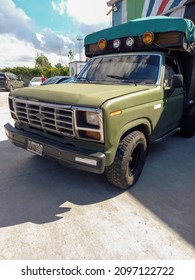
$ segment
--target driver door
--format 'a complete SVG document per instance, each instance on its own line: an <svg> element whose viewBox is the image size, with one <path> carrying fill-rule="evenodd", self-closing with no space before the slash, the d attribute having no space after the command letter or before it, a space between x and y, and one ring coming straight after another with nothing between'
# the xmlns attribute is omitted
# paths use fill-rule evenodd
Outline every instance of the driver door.
<svg viewBox="0 0 195 280"><path fill-rule="evenodd" d="M163 112L161 118L161 131L165 134L178 127L179 127L179 125L183 110L184 98L184 87L178 88L172 88L171 85L172 78L174 74L180 74L181 72L177 61L174 57L167 56L165 60L165 64L164 83L164 93L163 108Z"/></svg>

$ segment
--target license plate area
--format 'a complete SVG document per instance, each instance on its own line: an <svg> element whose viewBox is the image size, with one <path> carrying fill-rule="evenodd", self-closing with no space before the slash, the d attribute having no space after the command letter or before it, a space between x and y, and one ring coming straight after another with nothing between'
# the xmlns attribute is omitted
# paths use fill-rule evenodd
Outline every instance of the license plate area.
<svg viewBox="0 0 195 280"><path fill-rule="evenodd" d="M42 156L43 154L43 145L30 140L28 140L27 146L27 150L35 154Z"/></svg>

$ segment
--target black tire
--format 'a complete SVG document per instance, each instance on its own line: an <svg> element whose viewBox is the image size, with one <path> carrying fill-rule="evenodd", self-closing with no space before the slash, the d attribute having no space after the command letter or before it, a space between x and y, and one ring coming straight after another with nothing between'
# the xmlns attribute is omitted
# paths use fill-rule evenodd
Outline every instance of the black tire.
<svg viewBox="0 0 195 280"><path fill-rule="evenodd" d="M141 173L144 166L146 156L147 148L147 144L146 139L143 133L139 131L133 131L122 140L119 145L114 161L111 166L106 167L106 176L108 181L112 184L122 189L126 189L134 185L140 176Z"/></svg>
<svg viewBox="0 0 195 280"><path fill-rule="evenodd" d="M195 116L187 116L183 117L183 118L181 122L181 129L180 134L184 137L189 138L194 136L195 134Z"/></svg>

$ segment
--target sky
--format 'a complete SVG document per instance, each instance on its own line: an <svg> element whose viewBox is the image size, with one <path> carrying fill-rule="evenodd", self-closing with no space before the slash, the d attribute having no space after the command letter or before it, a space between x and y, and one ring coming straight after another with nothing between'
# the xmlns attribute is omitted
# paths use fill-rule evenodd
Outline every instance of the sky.
<svg viewBox="0 0 195 280"><path fill-rule="evenodd" d="M88 34L111 26L111 14L108 16L106 15L110 9L107 5L108 0L22 0L0 0L0 69L7 67L13 68L18 66L35 67L35 60L37 56L42 54L46 56L53 67L58 63L60 63L65 66L69 63L68 55L70 48L74 55L74 60L79 60L79 41L82 48L84 37ZM85 59L84 53L80 58ZM82 39L81 41L77 39Z"/></svg>

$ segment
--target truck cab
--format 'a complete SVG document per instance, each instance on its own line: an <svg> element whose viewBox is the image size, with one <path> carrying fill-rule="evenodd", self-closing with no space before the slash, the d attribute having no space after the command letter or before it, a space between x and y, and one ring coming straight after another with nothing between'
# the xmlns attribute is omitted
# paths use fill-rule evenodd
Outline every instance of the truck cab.
<svg viewBox="0 0 195 280"><path fill-rule="evenodd" d="M15 145L45 157L55 159L70 167L96 173L105 173L109 182L119 188L126 189L134 185L140 177L150 145L153 141L158 141L178 131L185 137L192 137L195 132L195 86L194 73L195 69L194 26L191 21L179 18L156 17L134 20L119 26L110 28L88 35L85 39L85 53L90 59L72 83L18 90L10 94L9 99L10 110L15 123L15 128L9 124L5 125L6 134Z"/></svg>
<svg viewBox="0 0 195 280"><path fill-rule="evenodd" d="M183 107L185 96L185 90L183 82L183 78L181 68L178 60L169 54L161 52L145 52L137 52L99 56L92 58L85 69L78 75L77 80L92 84L110 85L116 89L116 94L111 94L102 106L103 109L107 104L111 104L116 110L121 109L123 115L131 122L142 118L150 122L151 138L153 140L178 127L183 111ZM119 100L120 91L122 91L122 95ZM176 84L176 80L181 82ZM122 129L124 124L120 124ZM141 107L141 111L137 110Z"/></svg>

